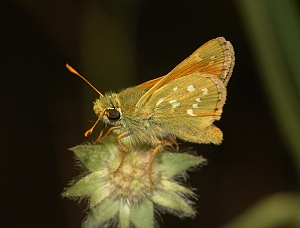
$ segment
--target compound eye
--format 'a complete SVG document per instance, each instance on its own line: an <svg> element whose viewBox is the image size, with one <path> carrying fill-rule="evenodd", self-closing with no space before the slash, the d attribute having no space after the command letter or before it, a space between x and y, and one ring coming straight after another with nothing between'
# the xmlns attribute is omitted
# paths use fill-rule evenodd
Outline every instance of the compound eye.
<svg viewBox="0 0 300 228"><path fill-rule="evenodd" d="M119 120L120 118L120 112L118 110L114 109L109 109L107 115L108 119L111 120Z"/></svg>

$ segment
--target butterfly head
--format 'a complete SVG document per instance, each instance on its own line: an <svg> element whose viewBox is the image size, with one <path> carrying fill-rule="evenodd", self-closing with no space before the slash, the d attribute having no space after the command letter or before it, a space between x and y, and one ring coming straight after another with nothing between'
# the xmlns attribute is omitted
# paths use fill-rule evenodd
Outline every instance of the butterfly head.
<svg viewBox="0 0 300 228"><path fill-rule="evenodd" d="M94 102L94 110L99 119L103 122L112 125L118 125L119 120L122 118L122 114L121 109L119 105L117 94L113 93L108 93L110 94L106 94L102 97L101 97Z"/></svg>

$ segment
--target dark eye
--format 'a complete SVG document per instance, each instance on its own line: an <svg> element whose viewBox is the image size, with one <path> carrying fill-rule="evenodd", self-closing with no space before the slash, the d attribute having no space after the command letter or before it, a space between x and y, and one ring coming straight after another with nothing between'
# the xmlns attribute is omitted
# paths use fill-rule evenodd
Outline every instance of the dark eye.
<svg viewBox="0 0 300 228"><path fill-rule="evenodd" d="M120 112L118 110L114 109L109 109L107 115L108 119L113 120L119 120L120 118Z"/></svg>

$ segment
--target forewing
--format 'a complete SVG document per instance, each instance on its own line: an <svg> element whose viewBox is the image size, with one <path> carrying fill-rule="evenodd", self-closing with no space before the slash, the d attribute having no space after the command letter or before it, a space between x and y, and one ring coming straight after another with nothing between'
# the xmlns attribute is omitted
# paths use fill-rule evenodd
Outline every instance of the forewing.
<svg viewBox="0 0 300 228"><path fill-rule="evenodd" d="M135 106L138 108L142 107L154 92L163 86L177 79L185 76L191 74L208 74L217 78L221 80L225 86L226 86L232 73L235 61L233 48L230 42L225 40L226 39L222 37L220 37L209 41L203 45L177 66L169 73L166 75L149 81L136 86L141 88L146 87L151 87L140 99Z"/></svg>
<svg viewBox="0 0 300 228"><path fill-rule="evenodd" d="M222 131L213 125L213 121L221 119L222 109L226 99L226 89L222 81L214 76L203 74L192 74L175 80L155 91L142 109L136 110L140 116L143 116L147 118L150 124L164 130L164 134L169 135L174 135L177 137L186 141L198 143L209 143L220 144L222 140Z"/></svg>
<svg viewBox="0 0 300 228"><path fill-rule="evenodd" d="M174 79L185 75L197 73L213 75L223 81L224 85L226 86L231 75L233 70L235 60L233 48L230 42L225 40L226 39L222 37L220 37L209 41L203 45L199 48L186 59L176 67L169 73L168 77ZM165 80L169 81L170 79Z"/></svg>
<svg viewBox="0 0 300 228"><path fill-rule="evenodd" d="M187 117L200 118L209 117L210 123L221 118L222 108L226 99L226 88L221 80L214 76L203 74L191 74L175 80L155 91L146 104L144 108L150 111L154 120L158 120L160 123L164 119L168 119L172 118L176 121L183 117Z"/></svg>
<svg viewBox="0 0 300 228"><path fill-rule="evenodd" d="M156 78L145 82L136 86L136 87L141 88L145 88L154 86L154 85L164 77L166 76L162 76L157 78Z"/></svg>

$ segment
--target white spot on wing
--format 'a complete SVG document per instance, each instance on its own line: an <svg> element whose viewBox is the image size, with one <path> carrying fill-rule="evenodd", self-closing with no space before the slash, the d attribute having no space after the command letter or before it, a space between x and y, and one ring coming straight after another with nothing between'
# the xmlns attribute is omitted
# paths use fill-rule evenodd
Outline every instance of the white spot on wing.
<svg viewBox="0 0 300 228"><path fill-rule="evenodd" d="M203 92L203 95L207 95L208 93L208 89L207 88L204 88L200 90Z"/></svg>
<svg viewBox="0 0 300 228"><path fill-rule="evenodd" d="M203 101L199 98L197 98L196 100L197 102L201 102Z"/></svg>
<svg viewBox="0 0 300 228"><path fill-rule="evenodd" d="M156 106L157 106L162 103L164 99L163 98L159 98L159 99L156 104Z"/></svg>
<svg viewBox="0 0 300 228"><path fill-rule="evenodd" d="M196 116L193 112L193 110L191 109L187 109L187 114L191 116Z"/></svg>
<svg viewBox="0 0 300 228"><path fill-rule="evenodd" d="M180 105L180 103L176 100L172 100L168 102L172 105L173 109L174 108Z"/></svg>
<svg viewBox="0 0 300 228"><path fill-rule="evenodd" d="M189 85L187 88L187 91L190 92L194 92L195 90L195 89L193 85Z"/></svg>
<svg viewBox="0 0 300 228"><path fill-rule="evenodd" d="M176 90L177 92L178 87L177 86L173 88L174 93Z"/></svg>
<svg viewBox="0 0 300 228"><path fill-rule="evenodd" d="M199 108L198 103L194 104L191 106L194 108Z"/></svg>

